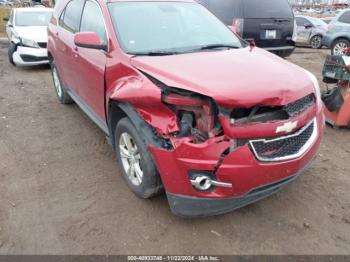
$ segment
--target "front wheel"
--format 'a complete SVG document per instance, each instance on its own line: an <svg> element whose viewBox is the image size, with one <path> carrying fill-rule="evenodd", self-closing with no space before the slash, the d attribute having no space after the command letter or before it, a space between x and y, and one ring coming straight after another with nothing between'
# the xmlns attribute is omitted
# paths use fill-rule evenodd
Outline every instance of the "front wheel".
<svg viewBox="0 0 350 262"><path fill-rule="evenodd" d="M320 49L322 46L322 37L318 35L317 35L313 37L312 36L310 43L311 48L316 49Z"/></svg>
<svg viewBox="0 0 350 262"><path fill-rule="evenodd" d="M332 55L343 55L347 52L345 50L350 47L350 42L346 39L338 39L332 44L332 48L331 49Z"/></svg>
<svg viewBox="0 0 350 262"><path fill-rule="evenodd" d="M161 180L154 163L151 154L136 129L128 118L124 118L116 125L115 136L115 147L120 168L123 176L131 190L138 196L142 198L149 198L162 192L163 189Z"/></svg>

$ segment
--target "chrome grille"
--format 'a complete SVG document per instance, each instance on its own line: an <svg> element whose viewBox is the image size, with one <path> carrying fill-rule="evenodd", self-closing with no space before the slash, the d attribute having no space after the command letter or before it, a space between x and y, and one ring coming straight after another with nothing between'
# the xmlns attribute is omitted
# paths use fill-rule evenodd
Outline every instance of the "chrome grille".
<svg viewBox="0 0 350 262"><path fill-rule="evenodd" d="M298 115L303 112L314 104L315 100L314 96L315 95L311 94L307 96L302 98L283 107L283 110L287 112L290 117L294 117L294 116Z"/></svg>
<svg viewBox="0 0 350 262"><path fill-rule="evenodd" d="M315 119L297 132L291 135L277 138L273 139L265 139L253 140L249 141L251 148L255 155L258 160L266 162L278 161L282 161L296 158L300 156L306 152L315 140L317 136L317 124Z"/></svg>

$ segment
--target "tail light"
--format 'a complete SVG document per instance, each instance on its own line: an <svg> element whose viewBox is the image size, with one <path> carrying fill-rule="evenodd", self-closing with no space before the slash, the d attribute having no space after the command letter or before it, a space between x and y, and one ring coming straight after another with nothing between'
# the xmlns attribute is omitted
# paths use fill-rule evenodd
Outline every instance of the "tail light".
<svg viewBox="0 0 350 262"><path fill-rule="evenodd" d="M233 19L232 26L232 30L238 35L242 37L243 31L244 19Z"/></svg>

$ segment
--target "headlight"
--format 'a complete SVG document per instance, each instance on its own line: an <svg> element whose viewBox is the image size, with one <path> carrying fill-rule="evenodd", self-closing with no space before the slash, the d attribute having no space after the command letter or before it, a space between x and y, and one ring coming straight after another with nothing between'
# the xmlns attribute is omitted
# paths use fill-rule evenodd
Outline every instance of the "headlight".
<svg viewBox="0 0 350 262"><path fill-rule="evenodd" d="M310 79L313 84L315 91L315 93L317 97L317 102L318 106L322 107L323 105L323 103L321 97L321 92L319 84L317 79L315 75L310 72L306 70L305 71L307 75L308 75Z"/></svg>
<svg viewBox="0 0 350 262"><path fill-rule="evenodd" d="M19 36L18 35L16 31L13 31L12 35L11 36L11 41L15 43L16 44L20 43L20 41L21 41Z"/></svg>
<svg viewBox="0 0 350 262"><path fill-rule="evenodd" d="M21 43L23 46L36 48L40 48L37 42L29 39L21 38Z"/></svg>

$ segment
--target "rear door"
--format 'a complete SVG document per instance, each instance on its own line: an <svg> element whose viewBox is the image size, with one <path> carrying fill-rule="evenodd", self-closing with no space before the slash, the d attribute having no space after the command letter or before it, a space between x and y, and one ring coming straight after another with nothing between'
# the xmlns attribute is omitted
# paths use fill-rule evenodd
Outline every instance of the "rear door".
<svg viewBox="0 0 350 262"><path fill-rule="evenodd" d="M106 128L105 105L104 81L106 61L107 52L103 50L89 49L88 48L76 47L76 56L77 67L75 70L75 77L79 87L79 96L84 102L90 116L104 131L109 132ZM87 0L83 11L81 19L80 32L95 32L104 43L108 46L108 41L107 32L101 8L97 2L93 0Z"/></svg>
<svg viewBox="0 0 350 262"><path fill-rule="evenodd" d="M78 94L78 84L76 80L76 72L77 64L75 50L74 38L74 34L79 31L80 21L81 15L85 0L73 0L69 2L59 18L59 25L58 29L56 33L56 42L58 54L55 58L61 77L69 88Z"/></svg>
<svg viewBox="0 0 350 262"><path fill-rule="evenodd" d="M294 16L290 6L287 0L243 0L242 3L244 23L243 30L243 38L253 38L259 47L275 47L288 46L294 44L290 41L292 40L294 25Z"/></svg>

